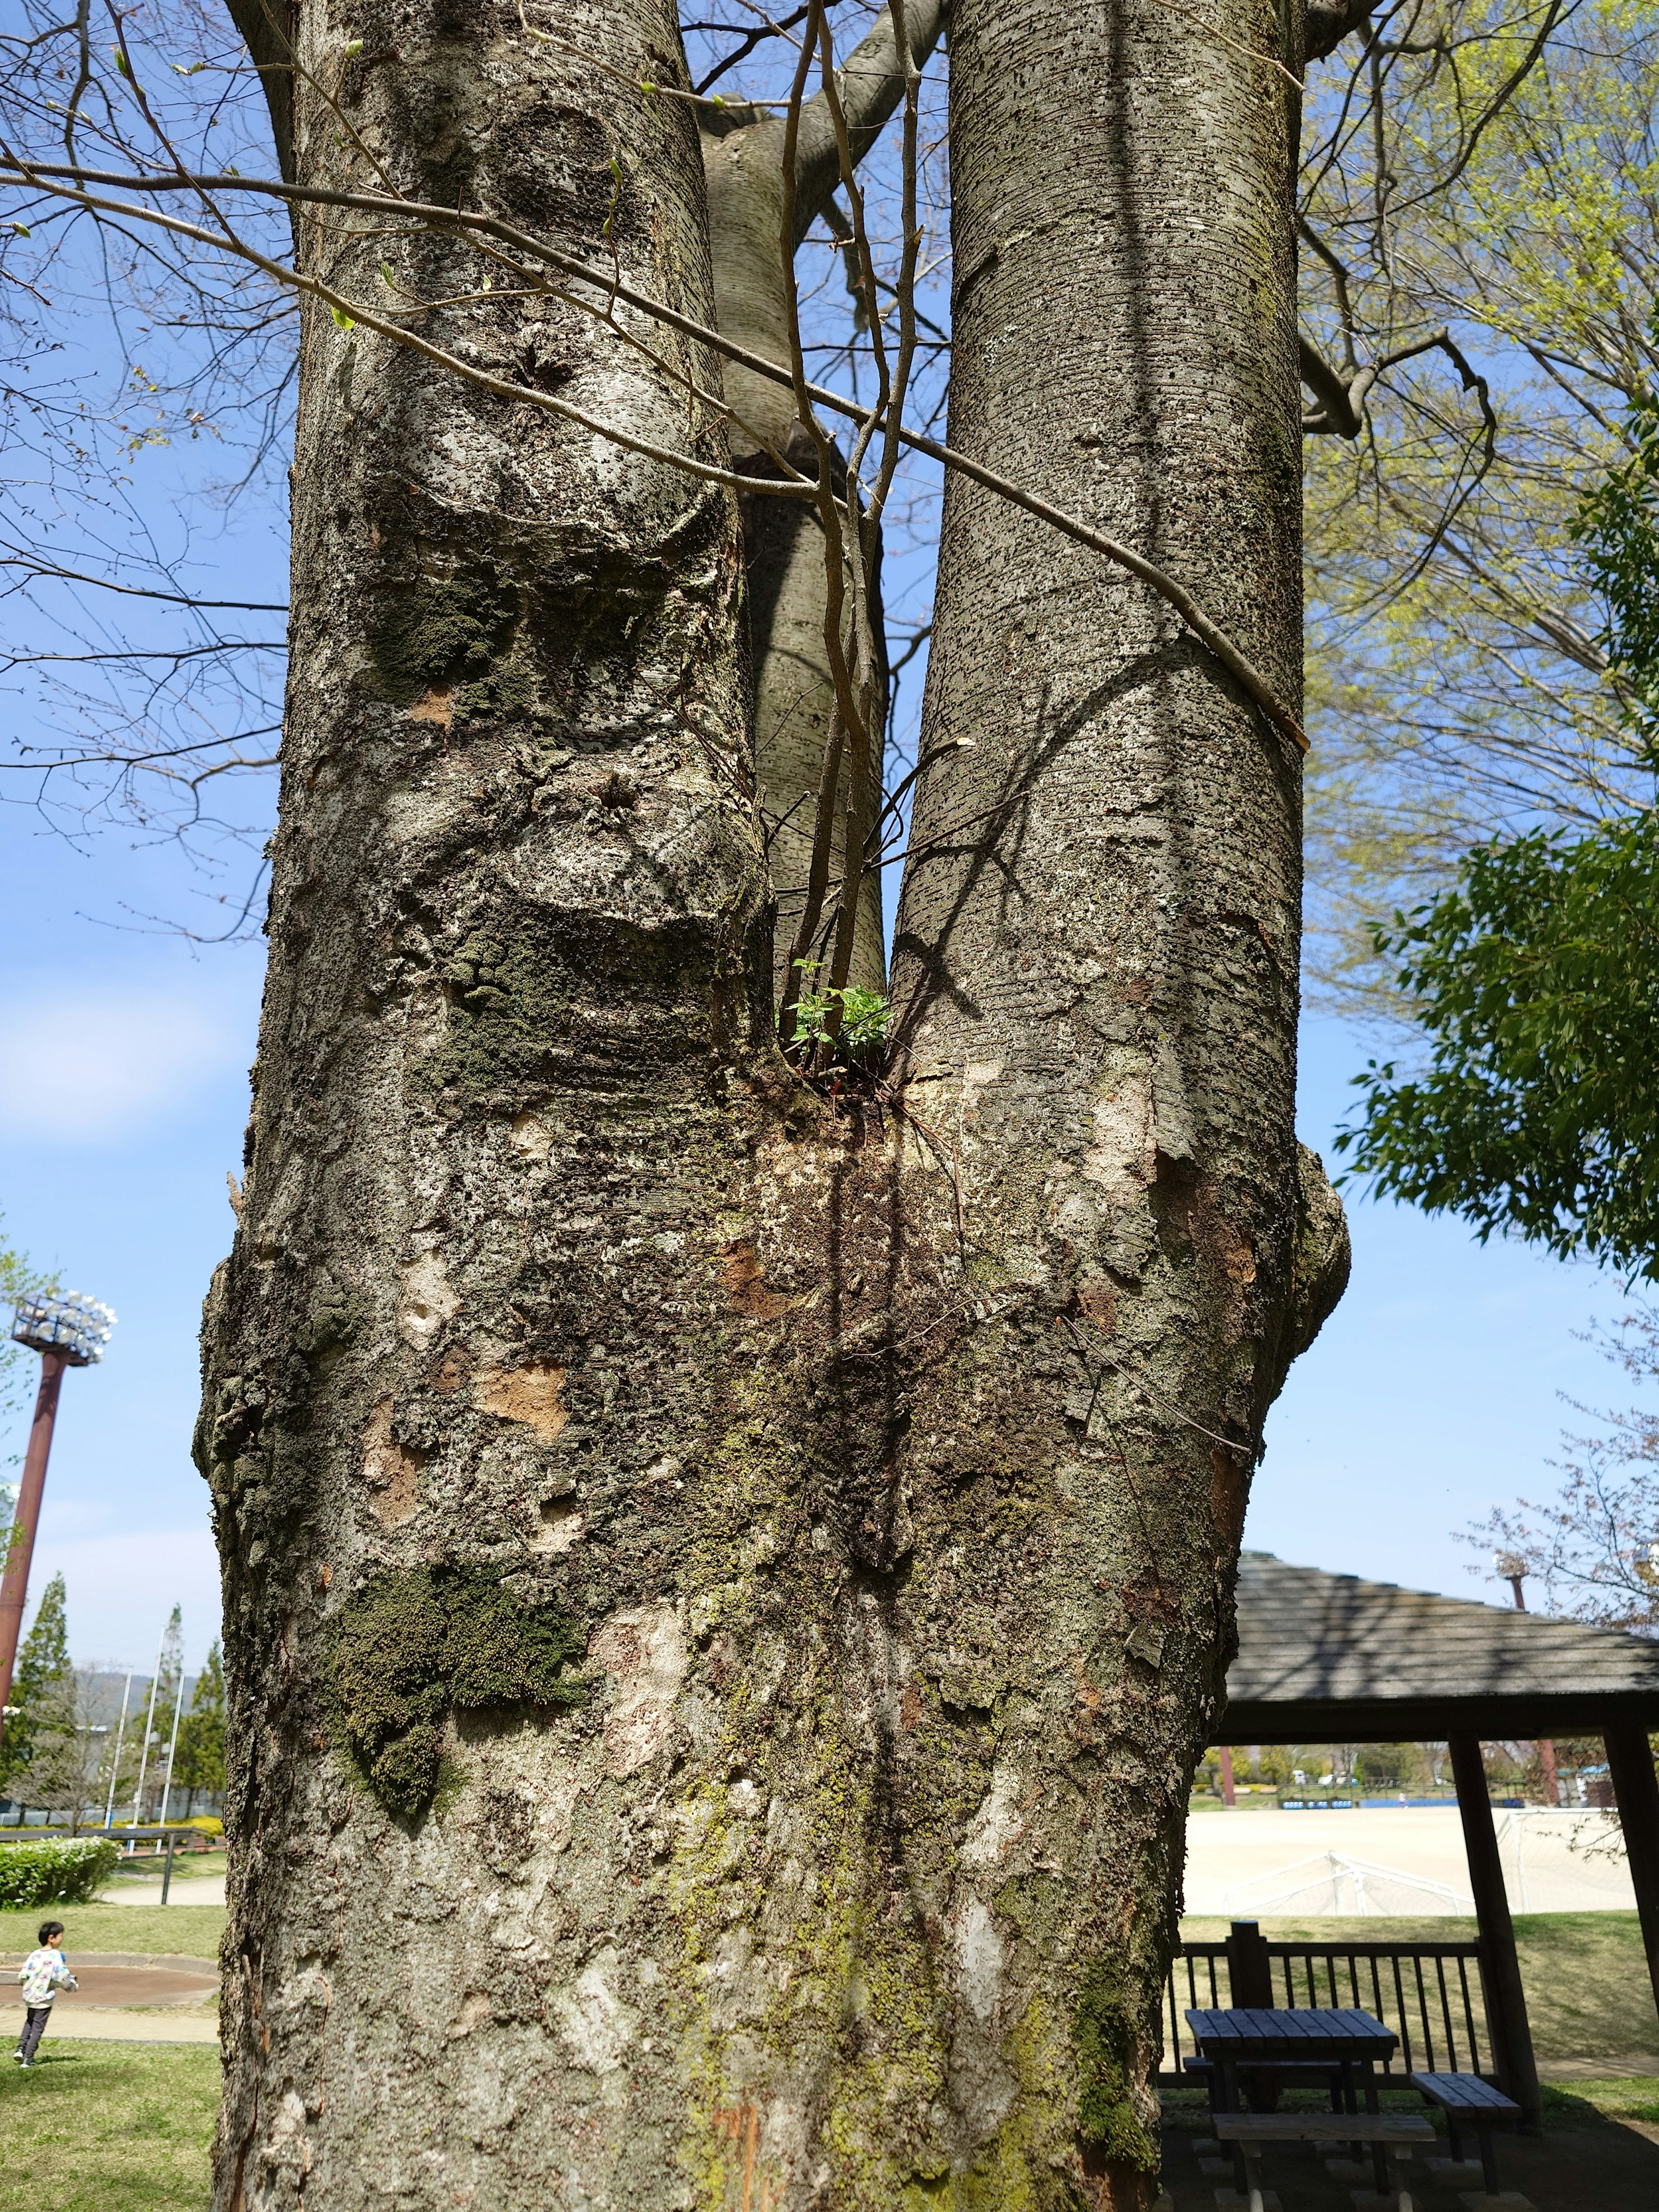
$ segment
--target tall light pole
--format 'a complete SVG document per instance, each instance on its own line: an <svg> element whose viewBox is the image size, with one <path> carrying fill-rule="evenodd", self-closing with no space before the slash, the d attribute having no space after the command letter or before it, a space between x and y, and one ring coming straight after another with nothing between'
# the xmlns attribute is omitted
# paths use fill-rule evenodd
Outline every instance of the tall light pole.
<svg viewBox="0 0 1659 2212"><path fill-rule="evenodd" d="M62 1376L65 1369L100 1362L117 1317L107 1306L78 1293L47 1292L25 1298L17 1307L10 1335L42 1355L41 1378L26 1454L22 1480L0 1579L0 1735L3 1739L27 1594L28 1578Z"/></svg>

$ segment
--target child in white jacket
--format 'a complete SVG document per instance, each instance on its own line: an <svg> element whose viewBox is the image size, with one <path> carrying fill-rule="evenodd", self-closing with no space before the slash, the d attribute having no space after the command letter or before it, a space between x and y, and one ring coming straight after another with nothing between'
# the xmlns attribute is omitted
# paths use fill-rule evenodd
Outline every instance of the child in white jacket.
<svg viewBox="0 0 1659 2212"><path fill-rule="evenodd" d="M50 1920L39 1926L39 1948L27 1957L16 1977L22 1986L26 2009L24 2027L15 2056L16 2063L26 2068L35 2064L35 2055L58 1989L77 1990L78 1984L66 1964L61 1947L63 1923Z"/></svg>

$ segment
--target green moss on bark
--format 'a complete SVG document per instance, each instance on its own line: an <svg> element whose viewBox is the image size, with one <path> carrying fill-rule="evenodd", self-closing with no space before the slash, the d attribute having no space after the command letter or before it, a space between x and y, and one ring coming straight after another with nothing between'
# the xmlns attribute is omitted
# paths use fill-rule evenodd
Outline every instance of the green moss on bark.
<svg viewBox="0 0 1659 2212"><path fill-rule="evenodd" d="M489 565L444 579L420 578L412 587L391 598L370 639L374 662L389 698L407 704L431 688L460 686L473 711L505 703L495 696L504 680L496 674L497 665L511 647L522 614L518 586ZM528 705L528 678L519 678L514 693Z"/></svg>
<svg viewBox="0 0 1659 2212"><path fill-rule="evenodd" d="M330 1717L336 1741L356 1765L386 1810L407 1818L425 1811L439 1789L443 1722L448 1711L497 1708L569 1709L583 1701L584 1687L562 1670L584 1650L581 1639L568 1620L552 1607L527 1607L487 1571L417 1567L387 1574L352 1595L331 1624L328 1662Z"/></svg>
<svg viewBox="0 0 1659 2212"><path fill-rule="evenodd" d="M1136 2031L1117 1971L1105 1960L1096 1960L1085 1970L1074 2015L1073 2038L1079 2070L1078 2131L1109 2163L1121 2163L1150 2173L1158 2171L1158 2147L1134 2110L1130 2081Z"/></svg>

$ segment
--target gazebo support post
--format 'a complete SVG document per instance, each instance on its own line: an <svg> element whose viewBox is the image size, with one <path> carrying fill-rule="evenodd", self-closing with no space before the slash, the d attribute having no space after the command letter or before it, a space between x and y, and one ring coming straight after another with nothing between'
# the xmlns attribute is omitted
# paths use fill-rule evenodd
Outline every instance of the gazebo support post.
<svg viewBox="0 0 1659 2212"><path fill-rule="evenodd" d="M1479 1929L1482 1970L1494 2056L1506 2092L1521 2106L1522 2130L1534 2133L1541 2125L1541 2100L1521 1974L1479 1736L1454 1733L1448 1738Z"/></svg>
<svg viewBox="0 0 1659 2212"><path fill-rule="evenodd" d="M1656 2006L1659 2002L1659 1784L1646 1730L1638 1724L1625 1723L1604 1729L1604 1740Z"/></svg>

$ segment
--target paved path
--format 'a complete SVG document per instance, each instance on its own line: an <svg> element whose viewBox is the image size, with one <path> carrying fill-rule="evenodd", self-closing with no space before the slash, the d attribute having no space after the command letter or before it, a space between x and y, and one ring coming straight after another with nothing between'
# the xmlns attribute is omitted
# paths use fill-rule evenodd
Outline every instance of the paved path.
<svg viewBox="0 0 1659 2212"><path fill-rule="evenodd" d="M137 1878L117 1875L100 1893L100 1902L126 1906L161 1906L161 1876ZM225 1877L187 1877L175 1874L169 1889L169 1904L225 1905Z"/></svg>
<svg viewBox="0 0 1659 2212"><path fill-rule="evenodd" d="M54 2006L54 2016L46 2031L46 2041L90 2039L176 2044L218 2044L219 2030L217 2018L87 2008L73 2013ZM0 2032L9 2043L20 2014L0 2013ZM0 2044L0 2064L5 2063L5 2044Z"/></svg>

